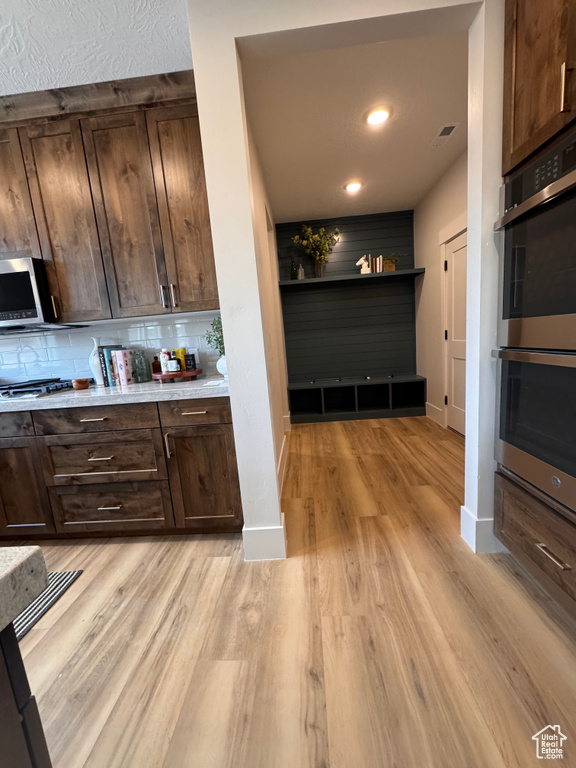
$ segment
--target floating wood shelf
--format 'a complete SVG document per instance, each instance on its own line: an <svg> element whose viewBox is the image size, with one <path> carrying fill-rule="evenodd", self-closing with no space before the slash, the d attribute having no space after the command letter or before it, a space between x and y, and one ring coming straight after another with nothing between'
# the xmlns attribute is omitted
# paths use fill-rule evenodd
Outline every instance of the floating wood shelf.
<svg viewBox="0 0 576 768"><path fill-rule="evenodd" d="M306 278L302 280L281 280L279 284L281 288L289 287L296 288L304 285L309 286L312 284L321 284L333 282L343 282L363 280L386 279L391 279L409 276L415 276L426 273L424 268L404 269L387 272L363 274L350 274L327 276L320 278Z"/></svg>

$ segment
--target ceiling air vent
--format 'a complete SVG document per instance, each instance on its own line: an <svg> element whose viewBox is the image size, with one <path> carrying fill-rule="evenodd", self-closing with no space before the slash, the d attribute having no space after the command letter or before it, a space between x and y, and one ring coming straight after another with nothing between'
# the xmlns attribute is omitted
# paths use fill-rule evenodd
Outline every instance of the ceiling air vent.
<svg viewBox="0 0 576 768"><path fill-rule="evenodd" d="M444 145L452 136L460 123L450 123L442 126L438 129L433 138L429 146L435 147L439 147Z"/></svg>

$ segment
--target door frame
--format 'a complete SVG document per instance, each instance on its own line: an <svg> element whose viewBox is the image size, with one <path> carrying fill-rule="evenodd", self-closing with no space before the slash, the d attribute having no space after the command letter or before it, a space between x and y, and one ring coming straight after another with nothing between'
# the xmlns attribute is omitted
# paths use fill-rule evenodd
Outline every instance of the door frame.
<svg viewBox="0 0 576 768"><path fill-rule="evenodd" d="M444 268L444 264L446 257L448 244L461 235L467 233L467 213L465 212L439 232L440 258L440 266L442 277L441 284L442 330L443 335L447 327L448 317L448 309L447 302L448 298L447 285L447 277ZM446 340L444 340L442 356L443 382L445 397L448 391L448 353ZM444 402L442 405L442 426L448 429L447 418L447 406ZM468 337L468 328L466 328L466 334Z"/></svg>

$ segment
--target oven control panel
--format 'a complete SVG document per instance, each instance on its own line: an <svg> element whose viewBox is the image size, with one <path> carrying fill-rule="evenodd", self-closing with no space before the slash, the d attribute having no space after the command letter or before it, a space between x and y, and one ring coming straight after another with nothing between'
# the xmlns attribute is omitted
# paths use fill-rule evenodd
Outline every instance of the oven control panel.
<svg viewBox="0 0 576 768"><path fill-rule="evenodd" d="M559 179L576 169L576 130L571 130L568 135L557 141L550 147L540 152L536 159L510 177L505 186L505 209L510 210Z"/></svg>

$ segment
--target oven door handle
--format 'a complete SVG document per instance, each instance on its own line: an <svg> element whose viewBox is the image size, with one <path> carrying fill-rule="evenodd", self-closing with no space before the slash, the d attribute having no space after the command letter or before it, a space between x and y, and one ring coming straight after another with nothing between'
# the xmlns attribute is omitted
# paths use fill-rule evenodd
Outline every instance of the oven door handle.
<svg viewBox="0 0 576 768"><path fill-rule="evenodd" d="M576 354L565 354L542 352L537 352L503 349L499 349L495 355L498 359L511 361L562 367L571 368L576 368Z"/></svg>
<svg viewBox="0 0 576 768"><path fill-rule="evenodd" d="M527 213L533 209L552 200L576 186L576 169L565 176L551 183L526 200L506 212L494 225L494 230L498 231L504 228L521 216Z"/></svg>

